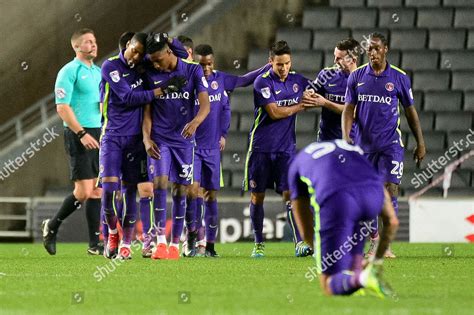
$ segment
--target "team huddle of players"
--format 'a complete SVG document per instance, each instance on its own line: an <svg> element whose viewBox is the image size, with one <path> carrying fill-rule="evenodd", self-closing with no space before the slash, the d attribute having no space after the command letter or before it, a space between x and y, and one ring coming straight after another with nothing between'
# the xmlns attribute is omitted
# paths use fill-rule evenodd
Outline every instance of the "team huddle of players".
<svg viewBox="0 0 474 315"><path fill-rule="evenodd" d="M182 255L186 257L218 257L215 247L218 223L217 193L221 186L220 152L225 148L227 132L230 126L230 93L236 88L253 84L254 100L254 122L249 132L243 189L251 191L250 214L256 243L250 257L265 257L263 230L265 190L269 188L282 195L295 245L295 257L315 256L323 290L329 294L373 293L384 297L389 290L380 277L380 267L383 257L395 257L389 246L398 226L396 214L398 189L403 172L404 152L400 129L399 102L402 106L417 143L413 157L420 163L426 152L409 79L403 71L387 62L388 43L382 34L372 33L365 48L352 38L339 41L334 50L334 67L322 69L313 81L291 70L291 49L285 41L276 42L270 49L268 63L242 77L214 70L214 53L211 46L203 44L190 51L189 39L170 38L166 33L126 33L120 38L120 54L105 61L101 69L100 95L102 104L102 128L100 144L98 185L102 187L102 218L105 244L104 257L130 259L135 223L139 213L143 228L142 256L154 259L179 259L180 239L184 229L186 234ZM309 145L297 155L295 126L297 113L319 107L323 109L317 142ZM360 232L362 221L376 222L379 214L384 224L380 237L376 225L372 230L369 252L370 262L364 269L362 263L364 238L328 267L321 258L343 248L348 239ZM165 234L168 182L171 182L172 208L171 240L168 245ZM56 250L46 242L52 226L44 225L45 246L50 253ZM361 53L368 53L369 63L358 67ZM121 240L118 231L119 221L122 229ZM136 200L137 191L140 198L138 210Z"/></svg>

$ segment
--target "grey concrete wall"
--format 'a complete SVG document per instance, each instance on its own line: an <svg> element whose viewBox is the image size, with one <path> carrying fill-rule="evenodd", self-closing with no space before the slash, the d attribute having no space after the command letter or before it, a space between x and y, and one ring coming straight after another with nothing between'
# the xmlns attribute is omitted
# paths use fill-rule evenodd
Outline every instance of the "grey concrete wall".
<svg viewBox="0 0 474 315"><path fill-rule="evenodd" d="M173 5L176 1L170 0L119 0L115 1L105 0L0 0L0 28L2 32L2 49L0 49L0 125L13 115L17 114L42 97L53 91L56 74L60 68L74 57L74 53L70 45L70 37L75 30L86 27L94 29L98 40L99 52L100 57L116 48L119 35L127 30L140 30Z"/></svg>

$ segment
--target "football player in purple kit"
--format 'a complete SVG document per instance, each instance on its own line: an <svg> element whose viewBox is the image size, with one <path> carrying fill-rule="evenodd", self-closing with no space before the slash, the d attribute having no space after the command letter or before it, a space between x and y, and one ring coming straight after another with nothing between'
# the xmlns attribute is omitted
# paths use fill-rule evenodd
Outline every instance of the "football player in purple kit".
<svg viewBox="0 0 474 315"><path fill-rule="evenodd" d="M395 234L399 224L388 193L383 186L383 179L365 157L361 147L351 145L339 139L331 142L316 142L309 145L300 152L292 162L289 171L288 177L295 220L305 241L315 248L316 272L319 276L322 290L326 295L349 295L355 293L359 295L371 294L382 298L391 295L391 288L382 280L382 266L384 254ZM371 227L367 221L372 219L380 214L384 223L378 248L375 256L371 258L363 269L363 251L365 240Z"/></svg>
<svg viewBox="0 0 474 315"><path fill-rule="evenodd" d="M319 126L318 141L328 141L342 138L341 125L341 115L344 108L344 101L347 84L347 80L351 72L356 70L360 52L362 48L357 41L351 38L347 38L338 42L334 50L334 60L335 66L331 67L325 68L318 73L317 77L312 86L317 92L311 95L315 100L315 105L322 108L322 112Z"/></svg>
<svg viewBox="0 0 474 315"><path fill-rule="evenodd" d="M264 257L264 247L263 230L265 189L270 188L281 194L287 210L295 244L295 256L300 257L312 255L312 250L309 245L303 242L295 225L290 202L290 193L288 187L287 174L290 160L294 156L296 149L295 122L297 113L304 110L304 91L309 85L311 81L300 75L290 71L291 65L291 49L285 41L278 41L271 47L269 61L273 65L271 69L256 78L254 85L255 120L249 134L249 147L246 161L243 187L244 191L251 189L250 215L253 226L255 238L255 246L250 257L256 258Z"/></svg>
<svg viewBox="0 0 474 315"><path fill-rule="evenodd" d="M413 95L409 78L404 71L388 63L386 57L388 50L387 41L383 35L378 33L372 33L369 37L368 47L369 63L361 66L349 76L345 98L346 103L342 116L342 129L343 139L350 143L354 143L360 146L379 173L383 176L386 188L390 194L394 209L398 214L398 203L397 199L400 181L403 173L404 146L401 137L399 107L399 102L403 106L407 120L417 142L414 152L414 158L419 166L426 153L426 150L418 116L414 104ZM377 228L371 236L371 244L368 255L373 255L379 238ZM351 139L349 132L354 122L357 129L355 140ZM396 258L389 247L385 253L386 257Z"/></svg>
<svg viewBox="0 0 474 315"><path fill-rule="evenodd" d="M117 228L118 215L115 202L122 189L124 207L122 222L123 236L118 255L122 259L131 259L130 249L136 217L136 200L137 184L148 182L148 177L146 163L146 153L141 134L142 124L143 106L150 103L155 98L173 91L173 87L168 85L162 86L153 90L144 90L142 74L135 69L144 57L147 34L143 33L135 33L131 40L126 45L126 49L122 50L117 56L109 58L102 66L103 110L103 122L100 152L100 174L101 184L103 188L102 201L109 234L105 254L106 258L114 258L117 254L119 238ZM151 201L152 191L150 188L148 196L141 196ZM150 202L140 206L149 206Z"/></svg>
<svg viewBox="0 0 474 315"><path fill-rule="evenodd" d="M227 92L232 92L235 88L247 86L253 83L256 77L264 71L268 70L271 66L267 65L241 76L237 76L214 70L214 53L211 45L203 44L195 48L196 57L204 72L208 85L209 100L211 105L211 112L196 131L196 146L194 164L194 181L190 187L191 196L186 213L186 223L188 232L186 250L182 255L189 257L197 256L218 257L214 247L218 225L217 193L221 186L220 152L225 149L226 137L230 124L230 106ZM199 240L197 232L201 215L202 204L197 201L200 196L204 196L204 203L205 239L206 243L204 253L199 252L200 247L195 247L195 239Z"/></svg>
<svg viewBox="0 0 474 315"><path fill-rule="evenodd" d="M195 140L194 135L197 129L209 113L210 109L208 90L208 84L204 76L202 68L196 63L190 62L184 59L180 59L173 55L167 43L150 33L147 43L147 52L154 68L148 69L145 77L148 85L153 88L159 87L171 81L181 89L177 92L155 99L150 106L145 107L143 130L143 140L147 151L150 156L148 165L149 175L154 184L154 208L157 213L155 223L158 235L158 244L152 256L153 259L179 259L179 241L183 229L186 205L186 191L193 178L193 164ZM166 214L166 196L168 181L172 181L172 197L173 201L172 210L172 237L170 245L167 250L165 234ZM200 101L199 111L195 115L194 108L196 99Z"/></svg>

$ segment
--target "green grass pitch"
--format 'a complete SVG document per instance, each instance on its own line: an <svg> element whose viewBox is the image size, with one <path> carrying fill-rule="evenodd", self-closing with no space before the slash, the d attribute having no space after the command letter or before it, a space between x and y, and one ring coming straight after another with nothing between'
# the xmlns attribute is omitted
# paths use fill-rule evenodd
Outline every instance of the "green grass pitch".
<svg viewBox="0 0 474 315"><path fill-rule="evenodd" d="M396 260L387 260L385 264L385 276L396 291L396 296L385 300L369 297L327 297L322 294L317 278L311 283L305 275L313 264L313 258L293 258L293 245L289 243L266 243L266 258L256 260L249 258L253 244L249 243L217 244L216 248L222 257L218 259L205 258L181 259L177 261L155 261L143 259L136 250L132 260L114 264L102 257L86 256L86 244L58 244L58 254L52 258L45 252L41 244L0 244L0 314L236 314L420 314L474 314L474 246L467 244L455 244L446 249L440 244L417 244L395 243L393 247L398 256Z"/></svg>

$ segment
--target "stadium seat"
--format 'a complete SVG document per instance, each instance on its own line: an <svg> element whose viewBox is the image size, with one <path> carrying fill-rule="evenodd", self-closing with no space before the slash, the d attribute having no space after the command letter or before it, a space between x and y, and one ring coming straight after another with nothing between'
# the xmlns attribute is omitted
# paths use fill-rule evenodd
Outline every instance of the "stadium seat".
<svg viewBox="0 0 474 315"><path fill-rule="evenodd" d="M443 90L449 90L450 75L450 71L438 70L423 70L414 72L413 77L413 89L416 90L430 91L432 90L436 91Z"/></svg>
<svg viewBox="0 0 474 315"><path fill-rule="evenodd" d="M466 30L462 29L456 29L450 28L452 29L430 29L429 36L429 48L432 49L446 50L449 49L463 49L465 44L466 34Z"/></svg>
<svg viewBox="0 0 474 315"><path fill-rule="evenodd" d="M421 189L426 186L431 182L431 177L427 179L426 177L427 181L423 181L421 186L416 189L414 184L416 181L412 183L412 180L415 179L415 174L421 174L423 170L416 168L416 165L409 163L407 165L407 158L413 159L410 155L408 158L405 154L405 157L403 175L401 181L400 186L404 192L404 196L410 195ZM441 192L437 189L436 195L440 196ZM427 194L431 194L434 189L429 190ZM422 178L424 177L419 177Z"/></svg>
<svg viewBox="0 0 474 315"><path fill-rule="evenodd" d="M222 168L228 170L243 170L245 165L246 151L242 151L228 150L226 149L222 155Z"/></svg>
<svg viewBox="0 0 474 315"><path fill-rule="evenodd" d="M316 50L333 50L337 43L342 39L349 37L352 32L348 29L341 29L337 29L325 30L315 30L313 34L313 43L312 48Z"/></svg>
<svg viewBox="0 0 474 315"><path fill-rule="evenodd" d="M406 6L411 7L437 7L441 5L441 0L406 0L405 3Z"/></svg>
<svg viewBox="0 0 474 315"><path fill-rule="evenodd" d="M410 70L430 70L438 68L439 59L439 55L437 51L431 50L413 50L411 51L403 51L402 60L402 68Z"/></svg>
<svg viewBox="0 0 474 315"><path fill-rule="evenodd" d="M225 168L222 172L222 178L224 183L224 187L231 187L231 172L229 170L225 170Z"/></svg>
<svg viewBox="0 0 474 315"><path fill-rule="evenodd" d="M237 90L231 94L230 103L232 112L253 112L254 108L254 102L253 93L251 92L243 91L239 91Z"/></svg>
<svg viewBox="0 0 474 315"><path fill-rule="evenodd" d="M337 8L323 7L314 8L306 9L303 14L303 18L302 25L304 28L315 29L328 29L337 28L339 24L339 11Z"/></svg>
<svg viewBox="0 0 474 315"><path fill-rule="evenodd" d="M463 98L462 92L458 91L430 91L425 93L424 102L424 110L429 111L457 111L462 109L462 96Z"/></svg>
<svg viewBox="0 0 474 315"><path fill-rule="evenodd" d="M241 113L239 128L240 131L243 132L249 132L255 120L254 117L254 113L252 112L243 112L245 113Z"/></svg>
<svg viewBox="0 0 474 315"><path fill-rule="evenodd" d="M468 113L464 112L440 112L436 114L435 126L435 130L450 131L468 131L472 126L472 115L469 111Z"/></svg>
<svg viewBox="0 0 474 315"><path fill-rule="evenodd" d="M451 186L448 190L448 197L472 197L472 196L474 193L474 189L471 187L453 187Z"/></svg>
<svg viewBox="0 0 474 315"><path fill-rule="evenodd" d="M239 118L240 116L238 112L234 112L231 114L231 118L229 131L238 131Z"/></svg>
<svg viewBox="0 0 474 315"><path fill-rule="evenodd" d="M324 60L323 67L330 67L334 66L334 49L335 48L324 51Z"/></svg>
<svg viewBox="0 0 474 315"><path fill-rule="evenodd" d="M341 9L341 15L340 26L350 28L370 28L376 26L377 16L377 9L373 8L349 8L345 9Z"/></svg>
<svg viewBox="0 0 474 315"><path fill-rule="evenodd" d="M226 140L226 150L233 151L238 151L247 150L248 146L248 133L242 132L229 132L229 133Z"/></svg>
<svg viewBox="0 0 474 315"><path fill-rule="evenodd" d="M474 6L474 2L471 0L444 0L443 3L444 6L463 7L472 7Z"/></svg>
<svg viewBox="0 0 474 315"><path fill-rule="evenodd" d="M380 9L379 14L379 21L378 23L379 27L388 28L392 29L395 28L411 28L415 26L415 21L416 9L410 8L396 7L398 8L386 8Z"/></svg>
<svg viewBox="0 0 474 315"><path fill-rule="evenodd" d="M404 170L407 169L416 169L419 171L422 169L426 168L429 163L433 160L437 160L437 158L445 153L443 150L436 150L432 148L431 147L425 156L425 157L421 163L421 169L417 169L416 163L413 156L413 148L409 148L411 149L406 149L404 152L404 161L403 159L404 166Z"/></svg>
<svg viewBox="0 0 474 315"><path fill-rule="evenodd" d="M425 131L429 131L433 130L434 124L434 113L432 112L424 112L418 111L418 114L422 130ZM411 132L406 118L404 113L402 112L399 114L402 116L401 119L400 127L401 131L410 133Z"/></svg>
<svg viewBox="0 0 474 315"><path fill-rule="evenodd" d="M254 50L249 53L249 55L247 67L248 70L253 70L259 68L263 65L267 63L268 63L269 54L268 50Z"/></svg>
<svg viewBox="0 0 474 315"><path fill-rule="evenodd" d="M364 7L365 3L365 0L330 0L330 6L333 7Z"/></svg>
<svg viewBox="0 0 474 315"><path fill-rule="evenodd" d="M469 29L468 36L467 49L474 49L474 29L471 29L470 31Z"/></svg>
<svg viewBox="0 0 474 315"><path fill-rule="evenodd" d="M311 111L306 111L308 112L302 112L297 115L296 126L296 131L297 133L304 132L316 132L316 117L315 113Z"/></svg>
<svg viewBox="0 0 474 315"><path fill-rule="evenodd" d="M445 144L446 139L445 132L443 131L424 131L423 134L426 147L428 151L441 150L442 150L446 147ZM416 144L416 140L411 133L409 131L407 140L406 147L409 150L413 150Z"/></svg>
<svg viewBox="0 0 474 315"><path fill-rule="evenodd" d="M474 171L474 157L471 157L464 161L463 162L460 166L461 169L470 169L468 170ZM471 178L474 180L474 177Z"/></svg>
<svg viewBox="0 0 474 315"><path fill-rule="evenodd" d="M287 42L289 46L292 50L303 50L310 49L311 47L312 32L308 29L298 28L286 28L282 29L278 29L276 36L276 41L283 40Z"/></svg>
<svg viewBox="0 0 474 315"><path fill-rule="evenodd" d="M474 112L474 91L466 91L464 94L464 101L463 110L467 111L471 111Z"/></svg>
<svg viewBox="0 0 474 315"><path fill-rule="evenodd" d="M450 87L454 90L474 90L474 71L453 71L452 86Z"/></svg>
<svg viewBox="0 0 474 315"><path fill-rule="evenodd" d="M311 143L316 141L317 139L317 134L316 130L311 132L297 133L296 138L297 145L297 149L300 150Z"/></svg>
<svg viewBox="0 0 474 315"><path fill-rule="evenodd" d="M448 195L450 195L452 187L453 188L466 188L470 187L471 183L471 171L467 170L458 169L452 173L450 187L448 191ZM441 181L439 184L434 187L442 187L443 183ZM441 171L440 174L442 174Z"/></svg>
<svg viewBox="0 0 474 315"><path fill-rule="evenodd" d="M469 149L472 147L472 143L471 145L466 138L470 133L470 132L468 129L461 131L456 131L448 132L447 138L447 142L448 148L450 147L454 147L457 151L462 152L467 150L465 149Z"/></svg>
<svg viewBox="0 0 474 315"><path fill-rule="evenodd" d="M458 8L456 8L454 22L454 26L457 28L463 28L461 27L470 28L474 28L474 9Z"/></svg>
<svg viewBox="0 0 474 315"><path fill-rule="evenodd" d="M422 28L448 28L452 27L453 21L453 17L454 13L452 8L419 8L417 14L417 27Z"/></svg>
<svg viewBox="0 0 474 315"><path fill-rule="evenodd" d="M457 51L448 51L442 52L441 57L441 68L445 68L453 70L474 70L474 50L459 50Z"/></svg>
<svg viewBox="0 0 474 315"><path fill-rule="evenodd" d="M391 31L390 42L390 48L395 49L405 50L414 49L423 49L426 47L427 35L427 31L422 29L397 29Z"/></svg>
<svg viewBox="0 0 474 315"><path fill-rule="evenodd" d="M235 188L237 189L242 187L242 183L244 178L244 171L233 171L232 173L231 188Z"/></svg>
<svg viewBox="0 0 474 315"><path fill-rule="evenodd" d="M315 50L302 50L296 51L292 51L292 69L298 72L307 72L316 73L316 71L320 70L323 64L323 52Z"/></svg>
<svg viewBox="0 0 474 315"><path fill-rule="evenodd" d="M367 0L367 6L370 7L401 7L403 3L402 4L402 0Z"/></svg>

